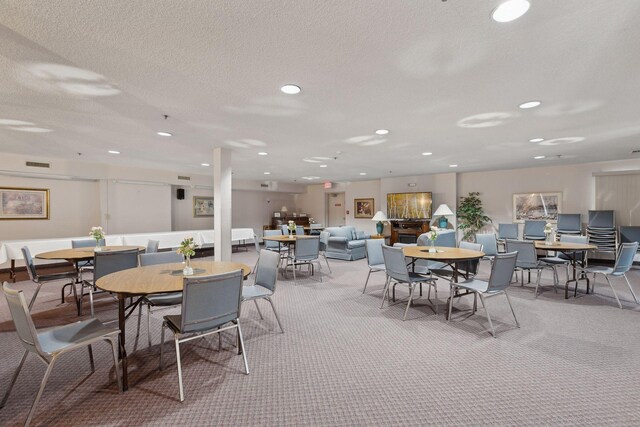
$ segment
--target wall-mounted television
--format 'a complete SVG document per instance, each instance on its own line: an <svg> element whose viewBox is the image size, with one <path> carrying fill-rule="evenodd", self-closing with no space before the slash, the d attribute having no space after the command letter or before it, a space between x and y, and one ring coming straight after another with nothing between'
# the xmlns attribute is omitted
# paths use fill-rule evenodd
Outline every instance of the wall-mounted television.
<svg viewBox="0 0 640 427"><path fill-rule="evenodd" d="M387 193L387 218L392 219L430 219L432 216L432 192L412 192L410 193Z"/></svg>

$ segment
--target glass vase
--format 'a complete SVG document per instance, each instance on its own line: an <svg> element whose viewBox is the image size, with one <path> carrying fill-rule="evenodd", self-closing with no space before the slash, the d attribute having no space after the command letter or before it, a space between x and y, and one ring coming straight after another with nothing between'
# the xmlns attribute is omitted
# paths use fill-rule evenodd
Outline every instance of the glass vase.
<svg viewBox="0 0 640 427"><path fill-rule="evenodd" d="M98 252L102 251L102 248L100 244L100 239L96 239L96 242L95 251Z"/></svg>
<svg viewBox="0 0 640 427"><path fill-rule="evenodd" d="M292 239L293 239L293 231L289 230L289 238Z"/></svg>
<svg viewBox="0 0 640 427"><path fill-rule="evenodd" d="M187 276L192 275L193 275L193 269L191 266L190 256L186 256L185 259L185 266L183 270L183 275Z"/></svg>
<svg viewBox="0 0 640 427"><path fill-rule="evenodd" d="M553 245L553 233L546 233L545 240L545 245Z"/></svg>
<svg viewBox="0 0 640 427"><path fill-rule="evenodd" d="M430 244L429 253L433 253L437 252L435 245L435 240L430 240Z"/></svg>

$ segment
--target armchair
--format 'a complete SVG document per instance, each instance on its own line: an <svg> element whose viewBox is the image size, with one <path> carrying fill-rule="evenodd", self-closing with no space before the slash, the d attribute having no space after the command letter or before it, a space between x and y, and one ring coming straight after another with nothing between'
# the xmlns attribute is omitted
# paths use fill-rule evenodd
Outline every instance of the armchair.
<svg viewBox="0 0 640 427"><path fill-rule="evenodd" d="M356 260L365 258L365 241L371 237L362 231L356 231L355 227L349 226L341 227L329 227L324 230L330 233L325 253L327 258L341 259L346 260Z"/></svg>

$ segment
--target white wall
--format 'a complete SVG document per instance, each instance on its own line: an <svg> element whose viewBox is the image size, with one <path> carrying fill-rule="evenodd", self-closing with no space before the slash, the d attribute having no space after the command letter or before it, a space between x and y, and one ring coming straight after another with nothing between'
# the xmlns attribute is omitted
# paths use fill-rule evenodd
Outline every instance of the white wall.
<svg viewBox="0 0 640 427"><path fill-rule="evenodd" d="M214 225L214 217L205 217L195 218L193 215L193 197L197 196L206 197L213 197L213 189L204 189L192 188L189 186L171 186L171 230L175 231L209 229L213 229ZM185 190L185 198L178 201L176 192L179 187Z"/></svg>
<svg viewBox="0 0 640 427"><path fill-rule="evenodd" d="M171 227L171 187L167 185L145 185L108 180L107 185L108 196L105 216L102 223L105 227L106 234L142 233L147 232L169 231Z"/></svg>

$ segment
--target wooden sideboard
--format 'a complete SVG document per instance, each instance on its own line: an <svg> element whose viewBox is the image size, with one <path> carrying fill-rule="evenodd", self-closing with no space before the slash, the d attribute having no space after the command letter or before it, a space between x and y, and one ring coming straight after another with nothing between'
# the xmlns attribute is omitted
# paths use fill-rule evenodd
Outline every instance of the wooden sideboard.
<svg viewBox="0 0 640 427"><path fill-rule="evenodd" d="M416 243L418 236L430 230L429 224L430 220L424 219L426 220L390 220L391 228L390 246L397 242L400 243Z"/></svg>
<svg viewBox="0 0 640 427"><path fill-rule="evenodd" d="M301 226L308 227L310 226L309 217L307 216L296 216L288 215L286 216L282 215L279 217L272 217L270 226L269 224L270 229L280 229L281 225L287 225L289 221L294 221L296 225Z"/></svg>

